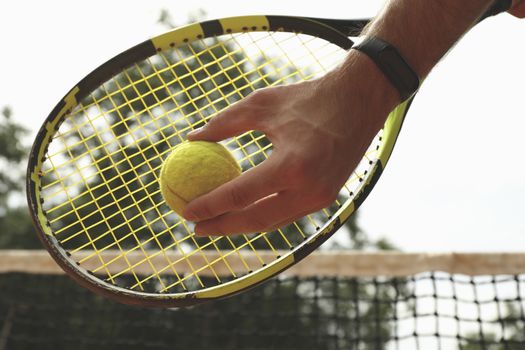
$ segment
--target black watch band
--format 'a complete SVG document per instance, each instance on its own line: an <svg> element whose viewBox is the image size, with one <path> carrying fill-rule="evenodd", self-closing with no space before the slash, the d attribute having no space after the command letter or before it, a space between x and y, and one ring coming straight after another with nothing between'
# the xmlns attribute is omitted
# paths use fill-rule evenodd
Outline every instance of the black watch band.
<svg viewBox="0 0 525 350"><path fill-rule="evenodd" d="M369 37L351 48L361 51L373 60L378 67L398 91L403 102L412 96L418 90L420 82L418 76L397 50L397 49L387 42L376 37Z"/></svg>

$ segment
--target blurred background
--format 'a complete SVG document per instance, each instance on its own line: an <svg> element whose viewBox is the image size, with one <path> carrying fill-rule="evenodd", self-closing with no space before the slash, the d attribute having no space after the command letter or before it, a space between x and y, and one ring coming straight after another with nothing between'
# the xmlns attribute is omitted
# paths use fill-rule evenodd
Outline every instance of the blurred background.
<svg viewBox="0 0 525 350"><path fill-rule="evenodd" d="M505 337L506 343L489 349L521 349L525 326L523 295L524 276L504 276L481 279L430 273L404 278L338 278L322 276L300 279L295 277L277 278L241 296L189 309L157 310L126 307L99 297L59 275L5 273L0 275L0 350L33 348L118 349L172 349L174 344L182 348L280 348L359 349L400 348L427 348L425 341L439 342L439 348L485 349ZM427 78L411 108L393 156L378 185L356 215L323 249L372 250L393 249L428 252L469 252L522 251L525 246L525 221L522 216L525 206L525 166L523 161L525 120L523 100L525 49L525 23L506 14L484 21L465 36ZM0 249L41 249L28 213L24 191L27 156L35 134L50 111L71 87L96 67L127 48L175 27L192 21L237 15L274 14L339 18L372 18L382 6L383 0L326 0L321 3L301 1L241 1L93 0L88 2L19 0L0 2L0 34L2 45L0 87Z"/></svg>
<svg viewBox="0 0 525 350"><path fill-rule="evenodd" d="M392 158L376 188L360 210L357 221L363 239L372 242L386 240L404 251L521 251L525 245L525 222L522 217L525 192L525 167L522 157L525 122L522 98L524 79L525 46L520 45L525 34L524 22L505 14L487 20L468 33L431 73L424 83L410 111ZM86 74L119 52L148 38L189 21L248 14L276 14L344 18L373 17L384 1L324 1L320 4L301 1L227 2L205 1L93 1L82 3L55 0L43 2L35 1L1 2L0 7L0 30L4 51L0 59L3 74L0 83L0 247L40 248L28 218L23 187L27 153L38 128L59 99Z"/></svg>

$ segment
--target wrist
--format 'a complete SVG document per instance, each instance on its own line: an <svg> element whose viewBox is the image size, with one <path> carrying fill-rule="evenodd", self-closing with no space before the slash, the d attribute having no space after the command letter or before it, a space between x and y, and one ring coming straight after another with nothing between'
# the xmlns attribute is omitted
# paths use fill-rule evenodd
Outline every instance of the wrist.
<svg viewBox="0 0 525 350"><path fill-rule="evenodd" d="M362 52L373 61L392 85L398 92L402 101L409 99L418 90L420 83L419 77L394 46L380 38L372 36L366 38L361 42L353 46L352 49Z"/></svg>
<svg viewBox="0 0 525 350"><path fill-rule="evenodd" d="M343 72L344 80L352 88L353 92L366 108L376 113L387 114L401 102L401 98L397 90L375 63L365 54L356 50L350 50L348 57L343 66Z"/></svg>
<svg viewBox="0 0 525 350"><path fill-rule="evenodd" d="M389 113L401 102L399 93L396 89L377 66L367 55L355 50L351 50L343 64L327 74L323 79L323 91L332 91L336 100L335 103L343 107L351 128L355 130L360 130L370 134L372 138L383 126Z"/></svg>

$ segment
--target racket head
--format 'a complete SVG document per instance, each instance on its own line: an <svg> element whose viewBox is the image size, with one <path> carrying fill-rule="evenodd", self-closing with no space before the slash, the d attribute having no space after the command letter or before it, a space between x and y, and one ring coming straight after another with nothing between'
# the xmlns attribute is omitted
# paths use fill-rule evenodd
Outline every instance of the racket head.
<svg viewBox="0 0 525 350"><path fill-rule="evenodd" d="M192 233L193 226L169 210L159 193L158 176L162 162L174 146L183 141L188 132L203 125L218 112L259 88L310 79L323 74L341 61L354 42L343 33L317 20L280 16L245 16L213 20L181 27L142 43L116 56L96 69L73 87L51 112L38 132L30 154L27 177L27 199L39 237L58 264L81 285L123 303L168 307L189 305L234 294L260 283L298 262L318 247L344 224L372 190L390 156L411 100L402 103L391 112L384 127L375 138L360 164L342 189L338 198L332 205L275 231L235 237L199 238ZM224 142L246 171L271 155L271 142L258 132L250 132Z"/></svg>

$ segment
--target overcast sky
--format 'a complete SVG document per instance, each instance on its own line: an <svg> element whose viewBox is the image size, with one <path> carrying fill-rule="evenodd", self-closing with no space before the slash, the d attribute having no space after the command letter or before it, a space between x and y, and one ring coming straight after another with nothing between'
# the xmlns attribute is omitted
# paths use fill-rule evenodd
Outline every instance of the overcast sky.
<svg viewBox="0 0 525 350"><path fill-rule="evenodd" d="M372 237L385 236L406 251L522 251L525 247L525 147L524 143L525 117L524 95L525 79L525 20L518 21L507 14L486 21L472 30L434 70L425 82L411 109L393 155L380 181L361 209L361 224ZM59 99L86 74L117 53L165 30L156 23L161 9L167 9L179 23L200 8L206 10L208 18L252 14L280 14L343 18L373 17L383 1L323 1L318 3L302 1L176 1L153 0L29 1L0 1L0 35L2 44L0 88L0 106L8 105L13 108L15 118L33 131L32 136Z"/></svg>

